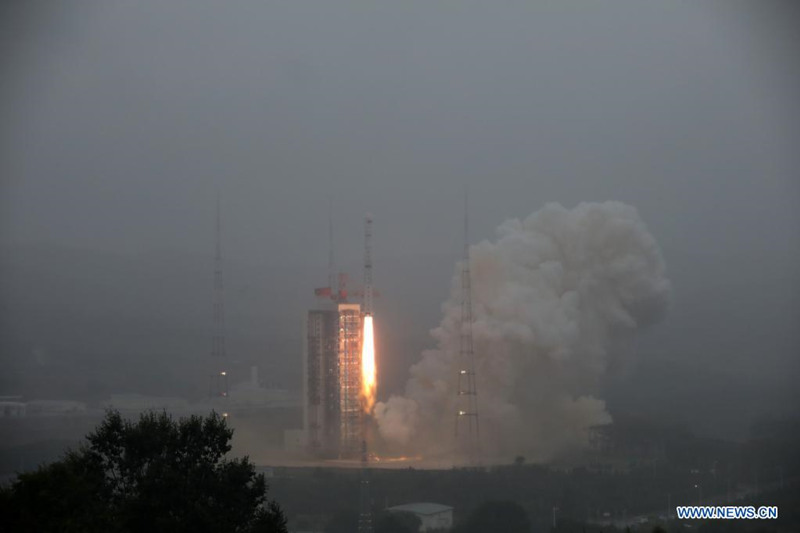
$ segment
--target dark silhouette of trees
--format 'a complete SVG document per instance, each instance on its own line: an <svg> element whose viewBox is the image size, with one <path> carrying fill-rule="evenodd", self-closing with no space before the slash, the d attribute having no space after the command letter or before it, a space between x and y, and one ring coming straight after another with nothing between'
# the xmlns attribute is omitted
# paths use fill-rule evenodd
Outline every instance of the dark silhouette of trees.
<svg viewBox="0 0 800 533"><path fill-rule="evenodd" d="M254 466L247 458L225 460L233 433L223 418L213 413L207 417L192 416L175 422L167 413L145 413L134 424L113 410L87 439L88 443L78 450L68 452L62 460L21 475L10 487L0 491L0 511L4 525L9 531L116 532L243 532L286 533L286 520L279 506L266 498L267 487L263 474L256 474Z"/></svg>
<svg viewBox="0 0 800 533"><path fill-rule="evenodd" d="M459 526L454 530L458 533L481 533L489 531L507 533L529 533L531 529L531 524L526 512L519 504L511 501L490 501L481 505L471 513L467 521Z"/></svg>

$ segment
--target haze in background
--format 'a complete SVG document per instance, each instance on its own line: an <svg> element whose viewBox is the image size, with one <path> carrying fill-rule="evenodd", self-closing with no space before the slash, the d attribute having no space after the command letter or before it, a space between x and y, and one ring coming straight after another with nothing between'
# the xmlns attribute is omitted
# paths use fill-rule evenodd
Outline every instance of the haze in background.
<svg viewBox="0 0 800 533"><path fill-rule="evenodd" d="M258 365L265 379L283 387L300 388L300 315L313 301L312 288L326 284L328 201L333 200L337 265L360 279L362 217L367 210L375 215L375 284L381 294L375 305L380 400L403 391L409 368L435 342L427 332L439 322L455 264L461 254L461 192L470 187L472 243L491 238L502 220L524 217L552 201L571 209L583 201L620 201L634 206L661 248L673 294L669 316L638 339L636 365L624 377L603 381L607 409L692 424L698 430L720 436L741 436L752 416L796 411L798 403L800 284L799 73L795 16L792 4L666 3L529 3L501 7L478 3L258 3L90 1L67 5L33 1L0 7L0 394L96 400L118 391L200 398L206 384L197 363L209 354L215 191L222 191L229 354L243 382L251 365Z"/></svg>

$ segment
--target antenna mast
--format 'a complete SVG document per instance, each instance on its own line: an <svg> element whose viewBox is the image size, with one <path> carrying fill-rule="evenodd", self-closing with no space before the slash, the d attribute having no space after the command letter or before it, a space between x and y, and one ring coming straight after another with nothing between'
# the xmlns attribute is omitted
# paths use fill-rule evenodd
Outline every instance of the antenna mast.
<svg viewBox="0 0 800 533"><path fill-rule="evenodd" d="M220 193L217 191L216 206L216 234L213 289L213 328L211 358L211 371L209 387L209 394L210 398L228 396L227 360L225 334L224 287L223 283L221 235L221 206Z"/></svg>
<svg viewBox="0 0 800 533"><path fill-rule="evenodd" d="M330 289L332 298L334 295L334 291L336 278L335 273L335 267L334 248L333 227L332 200L329 197L329 225L328 229L329 245L328 272L328 286Z"/></svg>
<svg viewBox="0 0 800 533"><path fill-rule="evenodd" d="M479 445L480 437L478 412L472 327L471 282L469 254L468 197L465 189L464 198L464 247L461 276L461 305L460 346L457 396L457 408L455 428L457 450L462 450L466 452L471 463L475 464L479 462L480 449Z"/></svg>

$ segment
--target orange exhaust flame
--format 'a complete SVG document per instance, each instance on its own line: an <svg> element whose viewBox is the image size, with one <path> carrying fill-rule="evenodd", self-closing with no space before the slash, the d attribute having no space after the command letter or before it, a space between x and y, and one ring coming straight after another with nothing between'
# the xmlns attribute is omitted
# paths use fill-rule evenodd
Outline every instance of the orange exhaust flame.
<svg viewBox="0 0 800 533"><path fill-rule="evenodd" d="M376 384L376 370L374 340L373 325L373 317L367 314L364 318L363 344L362 351L362 384L361 391L365 413L371 413L375 402Z"/></svg>

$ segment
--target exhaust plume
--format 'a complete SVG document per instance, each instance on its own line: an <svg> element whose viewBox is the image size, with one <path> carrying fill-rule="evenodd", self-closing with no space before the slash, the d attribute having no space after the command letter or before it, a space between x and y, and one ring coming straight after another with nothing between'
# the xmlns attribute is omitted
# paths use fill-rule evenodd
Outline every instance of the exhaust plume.
<svg viewBox="0 0 800 533"><path fill-rule="evenodd" d="M366 315L364 319L362 343L362 398L365 412L369 414L372 412L375 401L376 384L376 368L374 343L373 320L372 315Z"/></svg>
<svg viewBox="0 0 800 533"><path fill-rule="evenodd" d="M545 460L586 445L589 427L612 422L603 400L598 397L604 376L615 367L623 366L631 338L637 330L661 319L667 307L670 285L658 246L633 207L618 202L582 203L571 210L553 202L523 220L510 219L497 228L497 239L470 246L469 256L472 278L473 326L482 450L496 457L521 454L536 460ZM456 268L449 299L444 303L442 323L432 332L437 348L423 352L421 360L411 367L405 394L376 404L374 411L381 437L390 447L404 453L445 454L453 450L460 325L460 267Z"/></svg>

